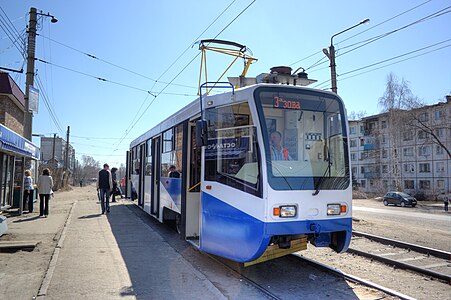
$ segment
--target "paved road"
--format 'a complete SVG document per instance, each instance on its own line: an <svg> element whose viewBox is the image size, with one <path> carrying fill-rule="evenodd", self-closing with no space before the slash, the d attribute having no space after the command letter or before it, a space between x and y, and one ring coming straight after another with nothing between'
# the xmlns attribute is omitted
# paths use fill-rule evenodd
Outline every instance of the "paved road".
<svg viewBox="0 0 451 300"><path fill-rule="evenodd" d="M368 212L385 215L393 215L417 220L418 218L423 219L431 220L442 221L450 223L451 221L451 215L437 214L430 213L426 212L420 212L412 211L412 209L408 207L407 208L397 207L377 208L358 206L353 206L353 212Z"/></svg>

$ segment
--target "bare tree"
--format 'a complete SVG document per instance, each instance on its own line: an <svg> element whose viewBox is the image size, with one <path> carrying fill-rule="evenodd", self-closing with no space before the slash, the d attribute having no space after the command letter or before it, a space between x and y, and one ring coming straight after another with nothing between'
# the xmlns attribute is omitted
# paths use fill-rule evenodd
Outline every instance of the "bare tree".
<svg viewBox="0 0 451 300"><path fill-rule="evenodd" d="M405 130L407 116L406 112L414 106L419 105L419 101L417 97L414 97L409 87L408 82L403 79L399 82L398 78L391 72L387 77L387 82L386 89L383 96L379 100L379 105L383 112L387 113L388 125L388 141L390 146L389 151L390 163L390 171L391 177L394 181L394 188L398 190L402 190L401 165L401 161L400 156L401 152L402 134Z"/></svg>
<svg viewBox="0 0 451 300"><path fill-rule="evenodd" d="M82 159L82 162L80 168L80 179L86 182L88 179L97 177L97 172L99 171L100 167L100 163L90 156L83 155L81 161Z"/></svg>
<svg viewBox="0 0 451 300"><path fill-rule="evenodd" d="M365 111L361 111L355 112L357 111L351 111L348 116L348 120L359 120L366 116L367 114L367 112Z"/></svg>

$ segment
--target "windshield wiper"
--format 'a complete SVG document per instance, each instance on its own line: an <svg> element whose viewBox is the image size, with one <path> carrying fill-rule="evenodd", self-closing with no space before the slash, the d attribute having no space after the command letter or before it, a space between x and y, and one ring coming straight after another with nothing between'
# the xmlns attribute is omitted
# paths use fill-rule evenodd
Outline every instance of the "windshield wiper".
<svg viewBox="0 0 451 300"><path fill-rule="evenodd" d="M314 188L315 190L315 192L311 194L314 196L316 196L319 192L320 191L319 187L323 180L326 176L327 173L330 169L331 164L330 160L328 160L328 164L326 169L323 175L317 182ZM329 176L330 178L330 173Z"/></svg>
<svg viewBox="0 0 451 300"><path fill-rule="evenodd" d="M329 149L327 146L327 141L324 147L325 148L325 152L327 155L327 160L328 164L326 169L322 177L321 176L314 187L315 190L316 191L311 194L314 196L315 196L320 192L319 187L326 176L327 172L329 172L329 178L330 176L331 160L330 156Z"/></svg>

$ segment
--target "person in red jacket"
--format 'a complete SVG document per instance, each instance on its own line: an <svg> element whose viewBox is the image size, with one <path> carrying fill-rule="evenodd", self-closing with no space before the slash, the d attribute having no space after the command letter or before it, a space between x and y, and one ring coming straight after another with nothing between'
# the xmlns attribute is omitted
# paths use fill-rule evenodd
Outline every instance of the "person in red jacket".
<svg viewBox="0 0 451 300"><path fill-rule="evenodd" d="M270 135L271 155L271 159L274 160L291 160L288 150L282 146L282 137L281 133L277 131L273 131Z"/></svg>

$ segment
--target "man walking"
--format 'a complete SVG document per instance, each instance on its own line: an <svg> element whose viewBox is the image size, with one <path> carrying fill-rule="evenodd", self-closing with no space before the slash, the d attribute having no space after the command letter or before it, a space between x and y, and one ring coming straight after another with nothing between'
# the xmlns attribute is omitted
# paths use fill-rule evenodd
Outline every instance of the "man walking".
<svg viewBox="0 0 451 300"><path fill-rule="evenodd" d="M106 163L102 166L104 167L100 172L99 170L97 181L97 189L100 193L100 198L102 213L103 215L105 212L105 210L108 214L110 211L109 201L110 193L111 193L113 188L112 177L111 173L109 169L109 165Z"/></svg>

